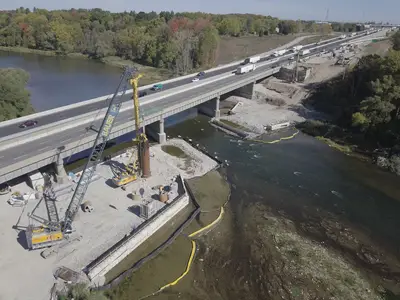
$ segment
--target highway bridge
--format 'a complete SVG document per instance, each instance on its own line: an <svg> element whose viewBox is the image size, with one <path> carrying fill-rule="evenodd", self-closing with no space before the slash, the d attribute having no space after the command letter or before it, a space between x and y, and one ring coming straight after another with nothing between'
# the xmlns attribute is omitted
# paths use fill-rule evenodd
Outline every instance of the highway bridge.
<svg viewBox="0 0 400 300"><path fill-rule="evenodd" d="M79 103L0 123L0 184L43 167L55 163L61 170L63 165L63 159L90 148L96 133L86 129L91 125L98 126L104 116L109 95ZM290 53L281 57L277 60L270 57L271 50L257 64L257 69L251 73L240 75L233 73L241 62L236 62L206 71L206 78L197 82L192 83L193 74L166 81L162 92L154 93L150 92L150 86L141 87L140 90L146 90L150 94L140 99L143 123L157 129L157 138L162 144L166 139L164 128L164 119L194 107L207 111L219 118L219 100L221 95L233 92L248 98L252 96L254 83L264 79L278 72L282 66L289 64L295 53ZM123 104L110 138L115 138L134 131L131 95L131 89L122 100ZM323 50L333 50L343 43L366 37L364 32L354 36L343 39L335 38L327 40L322 43L306 45L303 49L309 49L311 53L305 56L313 57ZM38 120L38 127L22 130L17 127L20 123L31 119Z"/></svg>

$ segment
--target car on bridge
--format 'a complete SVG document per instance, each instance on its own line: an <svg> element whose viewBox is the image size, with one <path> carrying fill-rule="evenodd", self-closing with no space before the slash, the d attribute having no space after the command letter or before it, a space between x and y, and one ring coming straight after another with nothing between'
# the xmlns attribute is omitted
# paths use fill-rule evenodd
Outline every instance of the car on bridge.
<svg viewBox="0 0 400 300"><path fill-rule="evenodd" d="M34 120L29 120L19 125L19 128L26 128L30 127L35 126L38 124L38 121Z"/></svg>
<svg viewBox="0 0 400 300"><path fill-rule="evenodd" d="M198 73L197 76L198 77L203 77L207 74L203 71L202 71Z"/></svg>
<svg viewBox="0 0 400 300"><path fill-rule="evenodd" d="M192 82L196 82L200 80L199 77L196 77L192 79Z"/></svg>
<svg viewBox="0 0 400 300"><path fill-rule="evenodd" d="M147 92L145 91L140 91L138 95L139 99L141 97L147 96Z"/></svg>
<svg viewBox="0 0 400 300"><path fill-rule="evenodd" d="M160 82L159 84L152 85L154 86L151 88L153 91L157 91L162 90L163 86Z"/></svg>

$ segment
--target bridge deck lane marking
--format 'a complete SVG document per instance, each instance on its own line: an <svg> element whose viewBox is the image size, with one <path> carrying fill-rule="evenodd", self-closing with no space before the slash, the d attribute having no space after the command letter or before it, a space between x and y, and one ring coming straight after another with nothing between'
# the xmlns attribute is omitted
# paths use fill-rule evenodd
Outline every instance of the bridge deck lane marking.
<svg viewBox="0 0 400 300"><path fill-rule="evenodd" d="M20 158L25 157L31 154L28 153L26 154L24 154L13 158L13 160L16 160Z"/></svg>

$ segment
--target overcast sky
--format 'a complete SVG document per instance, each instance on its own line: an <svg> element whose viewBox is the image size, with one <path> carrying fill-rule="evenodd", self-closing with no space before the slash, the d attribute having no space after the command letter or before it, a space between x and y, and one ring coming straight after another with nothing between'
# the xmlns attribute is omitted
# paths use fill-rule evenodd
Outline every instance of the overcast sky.
<svg viewBox="0 0 400 300"><path fill-rule="evenodd" d="M400 23L400 0L83 0L0 0L0 10L14 9L21 6L31 8L35 6L39 8L54 9L85 8L101 8L115 12L120 11L128 11L132 10L139 11L160 11L164 10L183 11L203 11L215 13L253 13L276 16L277 17L291 19L314 19L325 20L328 7L329 9L328 20L348 21L367 21L369 20Z"/></svg>

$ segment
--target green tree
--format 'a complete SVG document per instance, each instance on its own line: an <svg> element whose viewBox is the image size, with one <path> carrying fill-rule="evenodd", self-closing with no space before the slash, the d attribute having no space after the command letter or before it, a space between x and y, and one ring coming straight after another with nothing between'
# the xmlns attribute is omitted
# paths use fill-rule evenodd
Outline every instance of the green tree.
<svg viewBox="0 0 400 300"><path fill-rule="evenodd" d="M10 69L0 69L0 121L3 121L23 116L32 113L33 109L30 102L30 92L26 89L26 85L29 79L29 74L21 69Z"/></svg>
<svg viewBox="0 0 400 300"><path fill-rule="evenodd" d="M219 42L219 38L218 31L213 27L210 26L201 33L199 41L198 58L199 65L210 66L214 64L216 59Z"/></svg>
<svg viewBox="0 0 400 300"><path fill-rule="evenodd" d="M357 112L352 115L352 125L353 127L357 127L361 129L363 132L369 125L369 121L367 117L363 114L361 112Z"/></svg>
<svg viewBox="0 0 400 300"><path fill-rule="evenodd" d="M400 137L400 50L391 49L384 58L377 55L369 55L361 58L351 71L347 72L346 76L340 76L321 85L308 102L316 108L330 115L333 123L347 130L338 130L333 135L342 140L350 140L356 144L360 144L372 149L385 147L391 149L390 153L399 153ZM344 24L345 30L352 30L352 24ZM395 48L395 41L392 46Z"/></svg>
<svg viewBox="0 0 400 300"><path fill-rule="evenodd" d="M239 34L241 29L239 20L237 18L233 17L228 17L230 18L224 18L218 25L218 29L221 35L227 35L238 36Z"/></svg>

